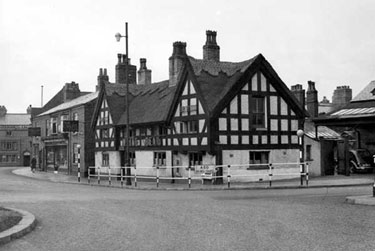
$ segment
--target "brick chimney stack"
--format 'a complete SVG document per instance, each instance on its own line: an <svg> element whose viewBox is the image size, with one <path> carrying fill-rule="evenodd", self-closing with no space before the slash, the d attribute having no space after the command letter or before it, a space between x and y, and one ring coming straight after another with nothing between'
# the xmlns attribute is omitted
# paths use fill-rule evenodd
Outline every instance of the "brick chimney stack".
<svg viewBox="0 0 375 251"><path fill-rule="evenodd" d="M299 102L301 106L301 108L305 109L305 90L303 89L301 84L296 84L298 85L291 86L291 91L295 96Z"/></svg>
<svg viewBox="0 0 375 251"><path fill-rule="evenodd" d="M109 82L109 78L107 74L107 70L105 67L104 69L100 68L99 70L99 74L97 78L96 92L97 91L99 90L101 85L105 83L108 83Z"/></svg>
<svg viewBox="0 0 375 251"><path fill-rule="evenodd" d="M64 102L66 102L70 100L74 99L80 96L80 92L81 93L79 88L79 84L73 81L70 83L66 83L64 87L63 94L63 98Z"/></svg>
<svg viewBox="0 0 375 251"><path fill-rule="evenodd" d="M146 62L147 62L146 58L141 58L140 61L140 68L138 71L138 84L141 85L147 85L152 83L151 76L151 70L149 69L147 69Z"/></svg>
<svg viewBox="0 0 375 251"><path fill-rule="evenodd" d="M184 62L187 58L186 49L186 43L184 42L174 42L173 45L173 51L172 55L169 59L169 86L175 86L178 82L178 78L184 64Z"/></svg>
<svg viewBox="0 0 375 251"><path fill-rule="evenodd" d="M118 54L118 62L116 66L116 83L119 84L125 84L125 79L126 59L126 55L124 54ZM136 84L136 79L137 71L136 66L132 65L131 66L131 61L129 57L128 60L128 83L131 84Z"/></svg>
<svg viewBox="0 0 375 251"><path fill-rule="evenodd" d="M318 93L316 89L315 88L315 82L311 81L308 81L308 89L306 94L306 98L307 110L313 119L314 118L318 116Z"/></svg>
<svg viewBox="0 0 375 251"><path fill-rule="evenodd" d="M206 32L206 42L204 46L203 47L203 60L211 60L219 62L220 60L220 48L217 44L216 39L216 35L217 35L216 31L212 31L208 30Z"/></svg>
<svg viewBox="0 0 375 251"><path fill-rule="evenodd" d="M337 109L344 106L350 102L352 98L352 89L348 86L337 86L336 91L335 89L333 95L332 100L332 104L335 110L336 109Z"/></svg>

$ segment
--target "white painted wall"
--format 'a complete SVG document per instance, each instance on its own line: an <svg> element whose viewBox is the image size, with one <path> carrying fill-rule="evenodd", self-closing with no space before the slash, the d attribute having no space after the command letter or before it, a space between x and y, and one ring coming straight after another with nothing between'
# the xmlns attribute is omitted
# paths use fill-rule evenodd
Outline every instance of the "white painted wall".
<svg viewBox="0 0 375 251"><path fill-rule="evenodd" d="M320 142L312 139L306 136L304 139L305 151L306 149L306 145L311 145L311 160L307 160L309 164L309 175L316 176L321 176L321 157L320 150L321 152Z"/></svg>
<svg viewBox="0 0 375 251"><path fill-rule="evenodd" d="M111 169L111 173L115 174L119 174L120 173L121 161L120 152L116 151L106 151L104 152L109 154L109 166ZM100 172L103 173L108 173L108 167L103 167L102 164L102 152L95 152L95 167L97 168L100 167ZM97 173L97 169L96 168L96 173Z"/></svg>
<svg viewBox="0 0 375 251"><path fill-rule="evenodd" d="M232 177L231 180L234 181L250 181L269 180L269 170L247 170L249 162L249 150L223 150L223 165L231 165L231 170L230 172ZM273 165L273 172L274 176L271 178L274 180L287 179L300 177L299 172L300 172L299 159L299 150L293 149L283 149L279 150L259 150L262 151L270 151L269 160ZM228 174L226 166L223 171L224 176ZM224 182L226 179L224 177ZM283 175L276 175L281 174Z"/></svg>

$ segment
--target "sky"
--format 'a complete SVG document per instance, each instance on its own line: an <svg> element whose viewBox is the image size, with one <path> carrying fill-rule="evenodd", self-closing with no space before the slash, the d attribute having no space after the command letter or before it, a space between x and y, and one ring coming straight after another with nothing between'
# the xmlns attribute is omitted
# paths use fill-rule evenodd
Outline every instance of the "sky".
<svg viewBox="0 0 375 251"><path fill-rule="evenodd" d="M79 0L0 0L0 105L5 105L9 113L25 113L28 106L39 107L49 101L65 84L73 81L79 83L80 91L95 91L99 68L107 68L110 82L115 82L115 68L118 53L125 53L125 41L116 42L114 35L118 32L124 35L126 21L128 24L129 55L131 62L139 67L139 58L147 58L147 68L152 69L152 81L156 82L168 79L168 58L172 55L173 42L182 41L187 43L187 53L197 59L202 59L202 48L206 39L205 30L217 30L217 41L220 48L220 57L222 61L238 62L249 59L260 53L267 59L287 86L302 84L306 90L308 80L314 81L319 94L319 102L325 95L330 101L337 86L348 85L353 89L353 97L375 78L375 30L373 26L375 19L375 1L371 0L266 0L262 1L244 0L229 1L225 0L208 0L204 1L184 0L147 1L143 0Z"/></svg>

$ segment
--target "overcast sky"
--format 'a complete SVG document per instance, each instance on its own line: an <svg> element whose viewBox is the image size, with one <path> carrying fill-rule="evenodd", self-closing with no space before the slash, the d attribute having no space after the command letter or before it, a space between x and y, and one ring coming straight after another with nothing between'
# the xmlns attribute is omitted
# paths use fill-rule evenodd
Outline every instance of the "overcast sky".
<svg viewBox="0 0 375 251"><path fill-rule="evenodd" d="M125 22L128 22L129 34L129 55L133 63L139 67L139 58L147 58L147 67L152 70L152 82L168 79L168 59L172 52L173 41L187 41L187 53L196 58L202 58L202 47L206 40L205 30L217 30L217 41L221 50L221 60L237 62L245 60L262 53L287 85L303 84L306 90L308 80L315 81L319 94L319 102L324 95L331 101L335 86L348 85L352 87L354 96L370 82L375 79L375 1L357 0L293 0L254 1L246 0L226 1L222 0L190 1L167 0L151 1L107 0L103 1L75 0L54 1L50 0L0 0L0 105L5 105L10 113L23 113L30 104L34 107L41 106L41 88L43 84L44 104L50 99L68 82L74 81L79 83L81 91L94 91L100 68L107 68L110 80L114 82L117 53L125 53L125 41L116 42L114 35L117 31L124 34Z"/></svg>

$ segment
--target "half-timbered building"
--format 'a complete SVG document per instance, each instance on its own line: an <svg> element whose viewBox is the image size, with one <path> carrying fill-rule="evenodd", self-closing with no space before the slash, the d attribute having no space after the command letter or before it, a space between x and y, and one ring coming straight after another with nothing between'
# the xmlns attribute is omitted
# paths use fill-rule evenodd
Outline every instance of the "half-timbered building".
<svg viewBox="0 0 375 251"><path fill-rule="evenodd" d="M107 167L115 167L124 166L124 160L129 157L131 165L142 167L159 167L160 175L173 176L186 175L187 168L172 169L163 167L178 166L183 167L190 166L197 176L208 166L237 165L246 165L239 172L257 171L265 167L248 164L263 164L271 162L286 163L296 163L299 159L300 148L296 131L302 127L306 113L266 59L262 54L241 62L220 62L220 49L216 41L216 32L206 31L207 40L203 48L203 59L196 59L186 54L186 43L176 41L173 45L173 53L169 60L169 79L156 83L151 83L151 71L147 69L145 59L141 59L141 67L138 72L139 84L129 84L128 109L126 109L127 88L125 83L105 83L101 85L92 125L95 131L96 139L95 165L103 170ZM155 173L155 169L143 169L143 174ZM126 124L129 124L129 139L126 130ZM129 156L125 156L125 152L129 152ZM219 176L223 170L219 168ZM125 151L128 144L129 151Z"/></svg>

